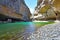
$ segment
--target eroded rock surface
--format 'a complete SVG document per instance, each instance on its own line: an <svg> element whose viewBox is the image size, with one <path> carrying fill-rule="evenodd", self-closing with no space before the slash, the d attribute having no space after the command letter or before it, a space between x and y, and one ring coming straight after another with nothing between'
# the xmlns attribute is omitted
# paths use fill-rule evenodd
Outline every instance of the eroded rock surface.
<svg viewBox="0 0 60 40"><path fill-rule="evenodd" d="M11 18L20 19L25 21L29 21L30 19L31 14L28 7L27 6L24 1L25 0L0 0L0 14L2 14Z"/></svg>
<svg viewBox="0 0 60 40"><path fill-rule="evenodd" d="M37 6L35 10L37 14L41 14L42 15L42 18L40 17L40 21L42 19L44 20L45 19L45 20L56 20L57 19L57 20L60 20L60 0L38 0L38 2L37 2ZM39 19L38 17L36 18ZM37 16L39 16L37 15ZM44 17L44 18L43 18Z"/></svg>

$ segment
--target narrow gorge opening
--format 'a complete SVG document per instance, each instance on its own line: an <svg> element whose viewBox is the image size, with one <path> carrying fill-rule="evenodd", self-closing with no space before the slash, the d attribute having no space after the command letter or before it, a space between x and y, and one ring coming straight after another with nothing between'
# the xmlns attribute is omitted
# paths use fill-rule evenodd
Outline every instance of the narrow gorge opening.
<svg viewBox="0 0 60 40"><path fill-rule="evenodd" d="M24 0L26 4L30 10L30 11L33 15L33 13L37 5L37 0Z"/></svg>
<svg viewBox="0 0 60 40"><path fill-rule="evenodd" d="M32 19L34 21L34 20L41 21L43 20L43 21L56 21L56 20L60 20L60 18L59 18L60 16L59 15L60 15L60 5L59 5L59 2L58 2L59 0L57 1L57 0L33 0L36 1L34 9L32 8L34 10L32 14ZM30 8L31 12L33 11ZM28 3L27 3L28 4ZM29 7L29 6L28 7ZM30 7L31 8L31 7Z"/></svg>
<svg viewBox="0 0 60 40"><path fill-rule="evenodd" d="M50 39L51 40L55 40L53 39L58 40L60 39L60 20L59 22L58 20L59 23L55 22L57 16L57 20L60 19L60 0L55 0L54 5L51 6L52 2L51 4L51 0L0 0L0 40L46 40L44 39L49 40Z"/></svg>

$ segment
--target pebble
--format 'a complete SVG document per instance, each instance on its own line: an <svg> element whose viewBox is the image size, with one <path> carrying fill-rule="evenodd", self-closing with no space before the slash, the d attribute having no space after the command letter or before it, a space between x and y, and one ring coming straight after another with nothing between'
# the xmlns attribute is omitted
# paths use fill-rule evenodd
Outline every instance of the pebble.
<svg viewBox="0 0 60 40"><path fill-rule="evenodd" d="M60 40L60 21L59 23L51 24L46 25L40 28L34 33L32 33L32 35L28 38L31 40Z"/></svg>

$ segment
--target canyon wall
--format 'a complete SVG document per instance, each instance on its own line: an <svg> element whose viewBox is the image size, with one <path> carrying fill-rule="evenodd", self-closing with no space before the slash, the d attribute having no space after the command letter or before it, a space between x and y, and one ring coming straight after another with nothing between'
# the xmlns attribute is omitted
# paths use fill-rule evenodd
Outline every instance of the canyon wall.
<svg viewBox="0 0 60 40"><path fill-rule="evenodd" d="M25 21L29 21L30 19L31 14L28 7L27 6L24 1L25 0L0 0L0 15L1 15L8 16L4 18L3 16L0 17L1 18L0 21L2 18L1 17L3 17L3 21L5 19L9 19L9 18L21 20Z"/></svg>
<svg viewBox="0 0 60 40"><path fill-rule="evenodd" d="M55 20L57 19L60 20L60 0L38 0L38 2L37 2L37 6L35 10L37 14L41 14L42 15L42 17L40 17L40 19L43 19L44 20L45 19L45 20ZM39 17L38 18L39 18Z"/></svg>

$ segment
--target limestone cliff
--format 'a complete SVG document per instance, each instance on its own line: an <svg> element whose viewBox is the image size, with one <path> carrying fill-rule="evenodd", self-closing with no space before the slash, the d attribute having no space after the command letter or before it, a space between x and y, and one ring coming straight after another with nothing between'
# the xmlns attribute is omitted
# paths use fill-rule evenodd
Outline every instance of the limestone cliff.
<svg viewBox="0 0 60 40"><path fill-rule="evenodd" d="M27 6L24 1L25 0L0 0L0 16L1 14L9 17L9 18L22 20L27 21L31 20L30 19L31 14L28 7ZM5 19L5 18L4 17L4 19Z"/></svg>
<svg viewBox="0 0 60 40"><path fill-rule="evenodd" d="M60 19L60 0L38 0L37 6L35 12L36 10L36 13L41 14L43 14L41 15L45 17L40 19L52 19L50 20L55 19Z"/></svg>

